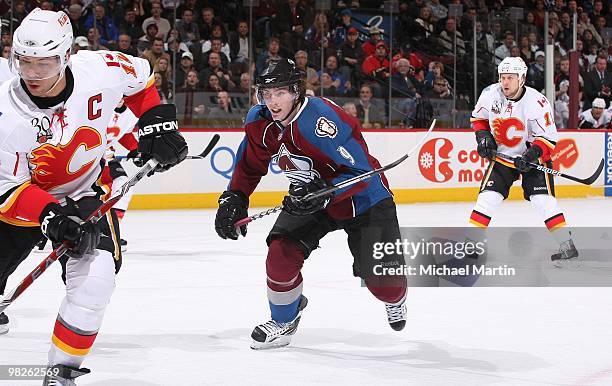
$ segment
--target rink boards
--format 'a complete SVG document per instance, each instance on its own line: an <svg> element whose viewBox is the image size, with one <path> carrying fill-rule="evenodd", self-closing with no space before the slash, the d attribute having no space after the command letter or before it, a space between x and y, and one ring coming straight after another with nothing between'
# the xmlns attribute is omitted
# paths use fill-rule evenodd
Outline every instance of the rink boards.
<svg viewBox="0 0 612 386"><path fill-rule="evenodd" d="M433 132L410 158L386 174L398 203L461 201L475 201L480 183L484 176L487 162L478 156L475 147L474 133L470 130L443 129ZM221 133L221 139L207 159L201 160L188 160L166 173L158 174L138 184L130 209L216 208L218 195L227 188L236 160L236 151L244 135L242 130L187 130L184 131L192 155L199 153L215 133ZM560 132L559 139L553 158L555 169L584 179L594 172L602 158L608 159L606 152L608 139L606 132L597 130L573 130ZM402 156L422 138L424 131L416 130L371 130L363 133L371 152L384 165ZM278 204L287 190L288 182L276 164L270 164L268 174L262 180L257 190L251 197L251 206L274 206ZM604 194L604 179L608 169L606 164L604 172L592 186L581 185L559 177L555 178L557 197L579 197L600 196ZM521 199L522 195L518 181L511 191L510 199Z"/></svg>

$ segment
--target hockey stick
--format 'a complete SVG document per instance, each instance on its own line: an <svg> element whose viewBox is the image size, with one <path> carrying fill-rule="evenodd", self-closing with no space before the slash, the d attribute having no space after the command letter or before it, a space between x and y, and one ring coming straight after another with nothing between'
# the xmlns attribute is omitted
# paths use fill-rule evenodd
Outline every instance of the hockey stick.
<svg viewBox="0 0 612 386"><path fill-rule="evenodd" d="M594 183L598 178L603 170L604 164L604 159L602 159L596 171L589 177L585 179L581 179L564 173L557 170L546 167L542 165L531 162L526 163L529 166L545 173L551 174L555 176L559 176L582 184L590 185ZM516 159L514 157L501 153L496 153L496 155L501 157L510 161L514 161Z"/></svg>
<svg viewBox="0 0 612 386"><path fill-rule="evenodd" d="M215 134L210 141L206 147L200 154L196 155L189 155L185 158L187 159L203 159L212 151L214 147L220 139L220 135L219 134ZM116 160L123 161L130 159L125 155L120 155L114 157Z"/></svg>
<svg viewBox="0 0 612 386"><path fill-rule="evenodd" d="M2 312L30 286L50 265L61 257L68 251L69 245L65 243L55 249L10 292L4 297L0 297L0 312ZM97 222L101 218L126 194L128 190L156 167L158 163L156 159L151 159L132 177L123 185L120 192L100 205L98 209L88 216L85 221Z"/></svg>
<svg viewBox="0 0 612 386"><path fill-rule="evenodd" d="M435 127L436 119L433 119L429 129L413 147L404 155L395 161L389 164L340 182L333 186L322 189L316 192L310 193L303 197L295 199L302 201L306 201L315 199L329 195L341 189L355 184L382 173L395 167L400 164L408 158L423 144ZM236 229L253 221L274 213L278 212L283 209L283 204L237 221L234 225Z"/></svg>

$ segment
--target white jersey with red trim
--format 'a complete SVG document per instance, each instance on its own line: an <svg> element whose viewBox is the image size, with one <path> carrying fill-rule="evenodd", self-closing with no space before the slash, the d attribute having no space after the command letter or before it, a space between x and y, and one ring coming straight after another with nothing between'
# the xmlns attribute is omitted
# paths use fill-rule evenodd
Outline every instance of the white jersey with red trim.
<svg viewBox="0 0 612 386"><path fill-rule="evenodd" d="M10 70L7 59L0 57L0 83L12 78L15 76Z"/></svg>
<svg viewBox="0 0 612 386"><path fill-rule="evenodd" d="M116 108L107 127L107 153L105 157L107 160L113 158L115 150L119 144L119 140L124 136L133 132L139 119L130 109L126 108L119 113Z"/></svg>
<svg viewBox="0 0 612 386"><path fill-rule="evenodd" d="M0 85L0 218L23 189L21 185L33 184L50 193L60 201L68 196L76 200L82 197L95 195L94 187L101 171L101 161L107 149L107 128L115 108L123 96L135 95L153 84L149 62L143 59L108 51L80 51L71 57L70 69L74 80L72 92L66 101L47 109L38 108L22 88L19 77ZM21 219L30 222L38 219Z"/></svg>
<svg viewBox="0 0 612 386"><path fill-rule="evenodd" d="M487 124L497 143L499 152L512 156L519 156L527 149L526 142L532 143L538 141L542 145L547 147L552 151L557 141L558 136L552 108L547 98L533 88L525 87L525 91L522 97L515 101L509 99L505 97L499 83L495 83L484 89L473 111L471 119L476 129L479 121Z"/></svg>
<svg viewBox="0 0 612 386"><path fill-rule="evenodd" d="M599 119L595 119L592 113L592 109L588 109L580 114L580 119L579 128L591 128L600 129L598 128L606 129L609 125L612 119L612 111L608 110L604 110L600 116Z"/></svg>

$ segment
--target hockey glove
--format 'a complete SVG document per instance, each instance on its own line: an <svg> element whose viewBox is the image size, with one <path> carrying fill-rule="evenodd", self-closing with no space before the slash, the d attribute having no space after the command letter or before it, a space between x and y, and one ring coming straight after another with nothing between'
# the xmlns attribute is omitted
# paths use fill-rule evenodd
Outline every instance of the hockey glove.
<svg viewBox="0 0 612 386"><path fill-rule="evenodd" d="M140 118L138 122L139 132L139 137L138 150L141 154L140 158L144 164L151 158L155 158L160 163L155 171L165 171L184 160L187 157L188 147L184 138L178 130L178 124L176 116L176 107L172 104L162 104L154 107L144 113Z"/></svg>
<svg viewBox="0 0 612 386"><path fill-rule="evenodd" d="M228 239L237 240L239 236L236 228L234 225L237 221L247 217L248 215L248 206L249 202L247 197L240 191L224 191L218 200L219 206L215 220L215 228L218 235L224 239ZM244 225L240 227L240 232L244 237L247 232L247 227Z"/></svg>
<svg viewBox="0 0 612 386"><path fill-rule="evenodd" d="M46 237L54 243L60 243L69 242L70 246L69 250L78 255L92 254L97 247L100 240L100 229L97 223L85 222L76 215L76 208L70 208L70 206L62 206L56 203L49 203L43 210L40 216L41 231Z"/></svg>
<svg viewBox="0 0 612 386"><path fill-rule="evenodd" d="M131 159L135 165L136 166L140 168L140 167L144 166L145 162L141 159L140 154L137 149L132 149L134 150L129 151L127 155L126 154L126 159Z"/></svg>
<svg viewBox="0 0 612 386"><path fill-rule="evenodd" d="M514 159L514 167L521 172L527 172L532 168L527 164L538 160L538 158L542 156L542 151L540 147L531 145L522 155Z"/></svg>
<svg viewBox="0 0 612 386"><path fill-rule="evenodd" d="M497 144L492 133L486 130L479 130L475 132L477 144L477 151L480 156L487 159L492 160L494 159L497 149Z"/></svg>
<svg viewBox="0 0 612 386"><path fill-rule="evenodd" d="M324 209L330 201L333 193L319 198L307 200L302 200L303 197L310 193L317 192L328 187L327 183L323 180L319 178L316 178L307 184L291 184L289 190L289 196L285 196L283 200L283 209L289 213L296 216L302 216L309 215Z"/></svg>

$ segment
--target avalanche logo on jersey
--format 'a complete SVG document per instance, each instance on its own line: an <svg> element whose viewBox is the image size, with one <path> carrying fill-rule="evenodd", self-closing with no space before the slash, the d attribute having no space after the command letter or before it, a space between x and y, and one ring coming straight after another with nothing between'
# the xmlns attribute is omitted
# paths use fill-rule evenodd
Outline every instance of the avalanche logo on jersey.
<svg viewBox="0 0 612 386"><path fill-rule="evenodd" d="M55 145L46 143L32 151L29 157L32 171L32 181L44 190L49 191L54 188L68 183L73 181L84 175L95 163L98 157L98 151L91 151L102 145L102 139L100 135L95 129L85 126L81 126L75 133L69 142L65 145L59 144Z"/></svg>
<svg viewBox="0 0 612 386"><path fill-rule="evenodd" d="M319 137L324 137L335 138L338 132L336 124L332 121L324 117L318 117L315 127L315 134Z"/></svg>
<svg viewBox="0 0 612 386"><path fill-rule="evenodd" d="M285 144L281 144L278 153L271 159L277 163L279 167L285 174L291 183L307 183L316 178L320 178L319 173L315 170L313 170L313 162L311 158L293 154L286 148Z"/></svg>

